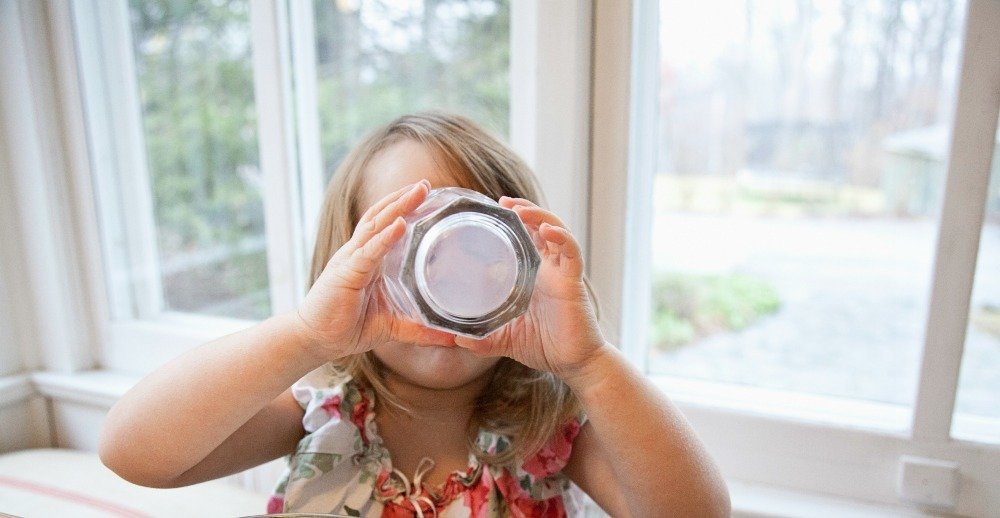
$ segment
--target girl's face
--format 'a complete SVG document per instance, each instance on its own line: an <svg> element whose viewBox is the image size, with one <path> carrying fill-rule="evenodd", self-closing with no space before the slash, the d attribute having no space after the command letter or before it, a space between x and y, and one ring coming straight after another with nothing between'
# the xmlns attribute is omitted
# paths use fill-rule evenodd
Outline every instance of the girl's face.
<svg viewBox="0 0 1000 518"><path fill-rule="evenodd" d="M374 348L373 353L388 368L406 381L423 387L435 389L449 389L463 386L489 372L498 361L499 357L481 357L464 348L456 347L425 346L400 342L387 342ZM435 162L434 157L422 144L411 140L404 140L383 150L368 164L361 192L360 209L361 214L380 199L406 185L414 183L426 178L434 188L454 186L458 185L450 175Z"/></svg>

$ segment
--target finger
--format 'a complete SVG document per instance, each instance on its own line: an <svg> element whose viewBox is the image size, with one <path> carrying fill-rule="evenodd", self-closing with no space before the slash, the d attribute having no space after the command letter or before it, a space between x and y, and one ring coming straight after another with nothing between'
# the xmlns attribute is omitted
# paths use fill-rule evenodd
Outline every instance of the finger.
<svg viewBox="0 0 1000 518"><path fill-rule="evenodd" d="M398 218L369 240L361 247L352 252L346 264L347 270L345 277L347 281L347 287L353 289L361 289L368 285L375 270L391 247L405 233L405 221L402 217Z"/></svg>
<svg viewBox="0 0 1000 518"><path fill-rule="evenodd" d="M404 319L397 319L393 326L393 330L390 334L390 339L394 341L399 341L422 346L430 345L447 346L455 346L455 335L450 333L430 328L425 326L418 322Z"/></svg>
<svg viewBox="0 0 1000 518"><path fill-rule="evenodd" d="M578 278L583 272L582 252L578 242L567 229L550 225L546 223L542 223L539 228L539 234L546 242L546 248L550 255L557 255L559 268L567 275Z"/></svg>
<svg viewBox="0 0 1000 518"><path fill-rule="evenodd" d="M557 216L551 212L542 208L535 206L530 206L516 205L513 209L525 225L538 226L545 222L551 225L565 228L565 224Z"/></svg>
<svg viewBox="0 0 1000 518"><path fill-rule="evenodd" d="M561 254L569 258L575 259L580 258L582 253L579 244L569 231L564 228L542 223L539 228L539 233L545 240L558 246Z"/></svg>
<svg viewBox="0 0 1000 518"><path fill-rule="evenodd" d="M536 206L524 206L516 205L513 209L529 231L533 243L539 252L552 254L557 252L551 249L547 241L539 232L540 225L547 224L564 228L565 226L561 220L551 212Z"/></svg>
<svg viewBox="0 0 1000 518"><path fill-rule="evenodd" d="M427 180L420 180L422 181L404 186L396 191L387 195L375 203L373 206L369 207L359 221L359 222L370 221L388 205L402 196L412 189L417 186L417 184Z"/></svg>
<svg viewBox="0 0 1000 518"><path fill-rule="evenodd" d="M511 209L515 206L538 206L533 202L523 198L519 198L503 196L497 201L501 206L505 208Z"/></svg>
<svg viewBox="0 0 1000 518"><path fill-rule="evenodd" d="M351 240L355 247L362 247L374 236L380 232L387 226L393 223L396 219L413 211L424 201L429 190L429 182L423 180L415 184L402 194L384 206L377 214L371 215L368 220L360 221Z"/></svg>

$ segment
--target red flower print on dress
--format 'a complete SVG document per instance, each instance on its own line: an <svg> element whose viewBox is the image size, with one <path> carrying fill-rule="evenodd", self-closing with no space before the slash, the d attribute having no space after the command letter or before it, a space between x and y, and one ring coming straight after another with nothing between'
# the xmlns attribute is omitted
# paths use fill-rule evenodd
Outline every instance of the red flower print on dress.
<svg viewBox="0 0 1000 518"><path fill-rule="evenodd" d="M562 428L561 432L552 437L548 443L535 455L527 460L523 465L523 469L537 480L550 476L559 472L564 468L568 461L572 451L572 444L580 429L579 420L573 419Z"/></svg>
<svg viewBox="0 0 1000 518"><path fill-rule="evenodd" d="M397 478L393 478L390 471L383 470L377 475L374 491L374 496L377 501L383 502L382 518L410 518L421 515L429 518L441 513L464 488L453 476L448 479L441 494L431 493L428 489L426 484L421 483L418 496L415 488L411 487L406 490L399 488L404 483ZM419 506L420 513L416 513Z"/></svg>
<svg viewBox="0 0 1000 518"><path fill-rule="evenodd" d="M519 518L561 518L566 516L562 497L558 496L543 500L535 500L522 488L515 477L511 475L509 471L505 469L502 475L496 478L497 488L503 496L512 516Z"/></svg>
<svg viewBox="0 0 1000 518"><path fill-rule="evenodd" d="M267 503L266 512L269 514L279 513L283 511L284 501L284 495L272 495L269 499Z"/></svg>
<svg viewBox="0 0 1000 518"><path fill-rule="evenodd" d="M383 518L413 518L418 516L416 509L419 505L422 516L430 518L443 511L442 506L437 506L436 509L432 509L432 505L423 499L417 500L400 497L397 502L393 501L385 502L381 516Z"/></svg>
<svg viewBox="0 0 1000 518"><path fill-rule="evenodd" d="M464 494L464 504L469 510L471 518L488 518L490 493L493 491L494 481L489 469L484 467L482 471L477 484L468 488Z"/></svg>
<svg viewBox="0 0 1000 518"><path fill-rule="evenodd" d="M342 397L340 394L333 396L326 399L321 406L330 416L337 419L341 419L340 406L342 401Z"/></svg>
<svg viewBox="0 0 1000 518"><path fill-rule="evenodd" d="M399 487L389 483L391 480L391 471L384 469L376 476L375 487L375 496L383 498L392 498L400 493Z"/></svg>
<svg viewBox="0 0 1000 518"><path fill-rule="evenodd" d="M409 497L406 489L402 488L404 482L398 478L392 476L392 472L387 469L382 469L377 476L372 494L376 501L383 502L384 508L382 516L387 517L403 516L408 517L417 516L415 507L419 506L422 513L429 517L444 511L452 501L465 492L467 488L459 480L460 473L454 471L440 487L429 488L427 484L421 483L419 496L412 496L416 494L416 487L408 488L411 492ZM466 476L470 476L473 472L471 467L467 472Z"/></svg>
<svg viewBox="0 0 1000 518"><path fill-rule="evenodd" d="M361 398L354 406L352 410L351 421L359 430L363 445L366 446L370 443L365 428L365 422L369 407L369 400L364 396L364 391L359 388L359 391Z"/></svg>

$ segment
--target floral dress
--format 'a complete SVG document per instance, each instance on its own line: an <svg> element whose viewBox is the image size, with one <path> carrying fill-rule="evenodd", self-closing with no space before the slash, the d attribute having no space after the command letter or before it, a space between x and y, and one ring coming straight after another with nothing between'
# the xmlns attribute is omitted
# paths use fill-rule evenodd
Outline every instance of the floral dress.
<svg viewBox="0 0 1000 518"><path fill-rule="evenodd" d="M336 377L327 365L309 374L292 387L293 396L304 408L303 426L307 433L288 460L288 466L267 506L267 513L290 512L336 513L350 516L417 517L561 517L582 512L583 493L561 472L570 456L573 441L586 419L584 415L571 419L541 451L516 469L498 468L482 463L470 452L468 469L453 471L442 485L432 487L420 479L434 466L431 459L424 457L412 479L393 467L388 452L379 436L374 418L375 402L373 391L348 378ZM510 442L506 436L481 430L476 440L488 452L502 451Z"/></svg>

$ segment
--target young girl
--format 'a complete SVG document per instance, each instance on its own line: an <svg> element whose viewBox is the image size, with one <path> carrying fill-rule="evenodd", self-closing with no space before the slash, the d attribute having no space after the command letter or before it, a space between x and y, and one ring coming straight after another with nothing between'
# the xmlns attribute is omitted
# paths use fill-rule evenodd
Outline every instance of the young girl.
<svg viewBox="0 0 1000 518"><path fill-rule="evenodd" d="M678 409L602 337L583 275L584 265L577 241L557 216L541 207L531 171L510 149L466 119L434 112L401 117L369 135L345 159L328 186L312 267L312 285L300 308L191 350L145 378L111 409L102 432L99 454L106 465L128 481L152 487L177 487L225 476L288 454L289 464L267 511L305 511L367 516L562 516L573 510L568 488L579 487L612 516L723 516L729 513L728 491L715 466ZM402 216L419 206L433 187L458 186L478 190L516 212L529 231L542 258L528 311L480 341L439 331L398 316L381 293L377 280L382 257L406 229Z"/></svg>

